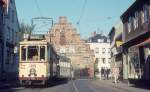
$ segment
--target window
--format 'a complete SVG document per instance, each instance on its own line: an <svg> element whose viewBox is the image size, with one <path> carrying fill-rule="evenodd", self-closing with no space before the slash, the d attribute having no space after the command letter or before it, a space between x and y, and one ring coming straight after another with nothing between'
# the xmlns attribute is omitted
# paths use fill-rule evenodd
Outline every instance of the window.
<svg viewBox="0 0 150 92"><path fill-rule="evenodd" d="M16 40L14 38L14 30L12 28L12 35L11 33L12 37L11 35L12 39L11 37L12 41Z"/></svg>
<svg viewBox="0 0 150 92"><path fill-rule="evenodd" d="M38 55L38 46L28 46L28 53L27 57L28 55L27 59L30 60L34 60L32 61L39 60Z"/></svg>
<svg viewBox="0 0 150 92"><path fill-rule="evenodd" d="M107 51L106 50L105 48L102 48L102 52L103 54Z"/></svg>
<svg viewBox="0 0 150 92"><path fill-rule="evenodd" d="M144 13L142 11L141 16L141 22L143 25L144 21Z"/></svg>
<svg viewBox="0 0 150 92"><path fill-rule="evenodd" d="M12 10L12 23L14 23L14 20L15 16L14 18L15 14L14 10Z"/></svg>
<svg viewBox="0 0 150 92"><path fill-rule="evenodd" d="M10 3L14 3L12 2L14 1L10 0Z"/></svg>
<svg viewBox="0 0 150 92"><path fill-rule="evenodd" d="M8 19L11 19L11 7L9 5L8 10L8 14L6 15Z"/></svg>
<svg viewBox="0 0 150 92"><path fill-rule="evenodd" d="M95 49L95 53L99 53L99 48L97 46Z"/></svg>
<svg viewBox="0 0 150 92"><path fill-rule="evenodd" d="M43 60L45 60L45 46L40 46L40 58L41 62Z"/></svg>
<svg viewBox="0 0 150 92"><path fill-rule="evenodd" d="M22 61L26 61L26 48L27 47L23 46L21 48L21 59Z"/></svg>
<svg viewBox="0 0 150 92"><path fill-rule="evenodd" d="M7 33L6 31L7 38L6 38L8 42L10 40L11 34L10 27L7 27Z"/></svg>
<svg viewBox="0 0 150 92"><path fill-rule="evenodd" d="M135 12L135 16L133 20L133 24L134 30L138 27L138 12Z"/></svg>
<svg viewBox="0 0 150 92"><path fill-rule="evenodd" d="M109 47L108 49L108 53L112 52L111 51Z"/></svg>
<svg viewBox="0 0 150 92"><path fill-rule="evenodd" d="M18 33L16 31L14 34L14 38L17 43L18 40Z"/></svg>
<svg viewBox="0 0 150 92"><path fill-rule="evenodd" d="M11 52L10 48L6 48L7 52L5 53L7 53L7 57L5 61L6 64L10 64L11 58Z"/></svg>
<svg viewBox="0 0 150 92"><path fill-rule="evenodd" d="M103 58L102 57L102 61L104 65L106 61L105 60L107 59Z"/></svg>
<svg viewBox="0 0 150 92"><path fill-rule="evenodd" d="M100 42L104 42L104 39L97 39L97 42L102 43Z"/></svg>
<svg viewBox="0 0 150 92"><path fill-rule="evenodd" d="M143 12L142 17L144 21L143 22L143 23L147 21L148 21L148 5L144 5L143 8Z"/></svg>
<svg viewBox="0 0 150 92"><path fill-rule="evenodd" d="M131 31L132 19L130 16L128 23L128 33L132 32Z"/></svg>

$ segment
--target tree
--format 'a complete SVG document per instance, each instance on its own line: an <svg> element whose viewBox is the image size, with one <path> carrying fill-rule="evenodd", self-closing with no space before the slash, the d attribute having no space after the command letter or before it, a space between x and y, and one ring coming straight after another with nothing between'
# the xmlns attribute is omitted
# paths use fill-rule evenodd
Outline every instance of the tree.
<svg viewBox="0 0 150 92"><path fill-rule="evenodd" d="M22 30L17 34L19 34L22 41L24 34L26 34L31 35L35 27L36 26L31 24L30 26L30 24L26 24L23 22L21 22L19 26L20 26L20 30Z"/></svg>
<svg viewBox="0 0 150 92"><path fill-rule="evenodd" d="M23 35L25 32L25 34L29 34L30 35L33 31L35 27L36 26L31 24L30 26L30 24L26 24L23 22L21 22L20 25L20 29Z"/></svg>

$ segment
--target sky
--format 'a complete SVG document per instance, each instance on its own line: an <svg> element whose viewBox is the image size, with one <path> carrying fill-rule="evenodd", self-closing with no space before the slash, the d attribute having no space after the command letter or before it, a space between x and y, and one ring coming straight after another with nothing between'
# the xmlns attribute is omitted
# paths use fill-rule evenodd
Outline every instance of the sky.
<svg viewBox="0 0 150 92"><path fill-rule="evenodd" d="M112 27L120 21L120 17L127 9L130 5L132 5L135 0L14 0L16 1L16 5L18 17L20 22L24 22L29 24L31 23L31 19L35 17L48 17L53 18L54 22L54 23L58 22L58 18L61 16L65 16L67 17L69 22L72 23L75 28L77 28L77 32L81 35L82 38L88 38L91 34L93 31L97 31L97 33L103 33L104 35L108 35Z"/></svg>

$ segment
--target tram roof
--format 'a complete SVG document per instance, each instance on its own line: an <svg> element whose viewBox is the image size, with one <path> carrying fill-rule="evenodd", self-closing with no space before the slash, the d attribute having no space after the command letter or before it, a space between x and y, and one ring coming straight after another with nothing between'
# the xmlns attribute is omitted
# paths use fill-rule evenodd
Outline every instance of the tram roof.
<svg viewBox="0 0 150 92"><path fill-rule="evenodd" d="M48 43L48 42L44 40L38 41L40 40L33 40L35 41L32 40L30 41L24 41L20 42L20 45L47 45Z"/></svg>

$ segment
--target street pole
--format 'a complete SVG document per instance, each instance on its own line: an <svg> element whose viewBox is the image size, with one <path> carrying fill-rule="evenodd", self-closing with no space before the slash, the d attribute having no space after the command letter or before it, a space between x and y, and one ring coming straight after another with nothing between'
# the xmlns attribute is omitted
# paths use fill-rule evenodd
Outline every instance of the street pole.
<svg viewBox="0 0 150 92"><path fill-rule="evenodd" d="M52 34L51 36L51 32L53 25L53 19L51 17L51 23L52 21L51 28L49 31L50 40L50 44L52 39L51 38Z"/></svg>

